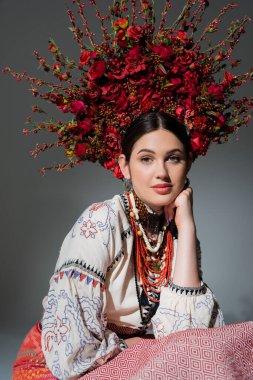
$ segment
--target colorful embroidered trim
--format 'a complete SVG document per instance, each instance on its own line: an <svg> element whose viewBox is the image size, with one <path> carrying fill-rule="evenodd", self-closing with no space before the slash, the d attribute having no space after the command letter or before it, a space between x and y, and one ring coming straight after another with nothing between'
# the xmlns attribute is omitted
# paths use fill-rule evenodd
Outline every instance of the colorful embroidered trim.
<svg viewBox="0 0 253 380"><path fill-rule="evenodd" d="M76 267L90 274L94 277L98 279L99 279L99 281L104 283L105 281L105 274L97 269L93 266L89 265L82 260L77 259L73 260L75 259L71 260L69 260L63 264L61 266L56 272L56 274L62 271L62 269L64 269L70 267Z"/></svg>

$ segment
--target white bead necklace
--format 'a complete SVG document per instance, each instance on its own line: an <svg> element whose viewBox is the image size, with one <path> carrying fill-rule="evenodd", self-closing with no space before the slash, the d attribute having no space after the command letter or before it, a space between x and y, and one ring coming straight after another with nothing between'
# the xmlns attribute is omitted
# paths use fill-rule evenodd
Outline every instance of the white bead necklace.
<svg viewBox="0 0 253 380"><path fill-rule="evenodd" d="M166 228L164 225L163 230L164 231L159 231L157 242L155 246L152 246L149 240L141 223L140 224L139 215L139 211L136 207L136 205L133 193L131 191L129 195L132 205L132 210L134 218L139 230L138 232L139 236L142 236L145 243L145 245L149 252L153 253L157 253L161 247L162 243L163 243L164 235Z"/></svg>

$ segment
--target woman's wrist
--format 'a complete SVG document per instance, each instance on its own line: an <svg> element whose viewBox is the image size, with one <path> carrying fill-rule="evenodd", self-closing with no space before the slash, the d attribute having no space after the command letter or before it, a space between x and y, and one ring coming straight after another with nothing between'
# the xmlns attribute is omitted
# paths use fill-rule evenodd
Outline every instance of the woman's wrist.
<svg viewBox="0 0 253 380"><path fill-rule="evenodd" d="M188 218L184 218L181 223L178 223L177 227L178 233L184 233L191 234L195 236L196 236L196 225L193 217L186 217Z"/></svg>

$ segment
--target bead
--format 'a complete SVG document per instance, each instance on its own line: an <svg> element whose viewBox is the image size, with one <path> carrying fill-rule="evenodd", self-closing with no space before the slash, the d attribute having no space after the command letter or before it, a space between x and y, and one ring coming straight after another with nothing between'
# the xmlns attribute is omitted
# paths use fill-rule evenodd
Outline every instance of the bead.
<svg viewBox="0 0 253 380"><path fill-rule="evenodd" d="M143 235L142 231L138 230L137 232L138 236L141 236L139 237L143 236Z"/></svg>
<svg viewBox="0 0 253 380"><path fill-rule="evenodd" d="M130 217L134 218L135 215L134 214L132 210L130 213Z"/></svg>
<svg viewBox="0 0 253 380"><path fill-rule="evenodd" d="M152 238L148 240L151 242L156 242L157 240L157 235L153 234L151 237Z"/></svg>

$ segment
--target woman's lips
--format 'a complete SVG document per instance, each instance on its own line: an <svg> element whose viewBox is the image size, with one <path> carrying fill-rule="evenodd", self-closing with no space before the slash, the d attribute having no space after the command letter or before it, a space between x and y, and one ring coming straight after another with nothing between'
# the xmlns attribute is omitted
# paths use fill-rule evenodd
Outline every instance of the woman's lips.
<svg viewBox="0 0 253 380"><path fill-rule="evenodd" d="M157 193L161 195L165 195L170 193L172 188L173 187L169 184L160 184L162 185L158 185L152 186L153 190Z"/></svg>

